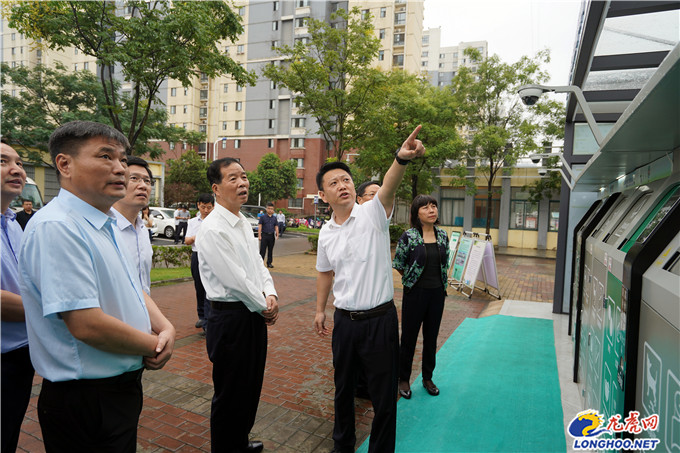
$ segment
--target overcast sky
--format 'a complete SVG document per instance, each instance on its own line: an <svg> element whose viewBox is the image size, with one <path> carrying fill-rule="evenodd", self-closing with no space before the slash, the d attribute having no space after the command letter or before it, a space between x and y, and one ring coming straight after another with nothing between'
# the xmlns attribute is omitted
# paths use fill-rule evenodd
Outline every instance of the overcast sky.
<svg viewBox="0 0 680 453"><path fill-rule="evenodd" d="M424 0L424 29L441 27L441 46L454 46L463 41L471 41L484 40L488 42L489 55L497 54L504 62L513 63L523 55L533 56L539 50L549 48L551 52L551 62L548 68L551 77L550 84L557 85L568 84L581 4L580 0Z"/></svg>

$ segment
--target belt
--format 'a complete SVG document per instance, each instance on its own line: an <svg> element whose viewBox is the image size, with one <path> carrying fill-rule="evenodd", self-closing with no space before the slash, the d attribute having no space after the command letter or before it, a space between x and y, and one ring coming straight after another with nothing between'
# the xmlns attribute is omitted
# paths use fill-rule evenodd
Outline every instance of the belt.
<svg viewBox="0 0 680 453"><path fill-rule="evenodd" d="M210 301L211 308L218 310L247 310L249 311L247 307L240 301L232 301L228 302L224 301Z"/></svg>
<svg viewBox="0 0 680 453"><path fill-rule="evenodd" d="M140 380L143 372L143 368L131 371L115 376L105 378L91 379L83 379L62 381L54 382L44 379L44 383L46 382L51 385L62 386L76 385L93 386L118 384L122 384Z"/></svg>
<svg viewBox="0 0 680 453"><path fill-rule="evenodd" d="M261 234L268 235L273 235L276 233L274 232L264 232Z"/></svg>
<svg viewBox="0 0 680 453"><path fill-rule="evenodd" d="M390 309L394 307L394 301L390 299L390 301L382 304L374 308L368 310L358 311L352 311L346 310L339 308L335 308L339 313L349 318L354 321L368 319L383 315L389 311Z"/></svg>

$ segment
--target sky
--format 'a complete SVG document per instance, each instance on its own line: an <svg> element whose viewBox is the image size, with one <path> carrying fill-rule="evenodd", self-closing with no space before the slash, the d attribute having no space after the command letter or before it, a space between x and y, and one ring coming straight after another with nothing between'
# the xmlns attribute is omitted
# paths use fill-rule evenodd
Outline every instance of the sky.
<svg viewBox="0 0 680 453"><path fill-rule="evenodd" d="M551 76L550 85L568 85L581 5L581 0L424 0L424 29L441 27L441 46L454 46L463 41L488 41L489 55L497 54L505 63L513 63L523 55L532 56L542 49L550 48L551 62L547 67Z"/></svg>

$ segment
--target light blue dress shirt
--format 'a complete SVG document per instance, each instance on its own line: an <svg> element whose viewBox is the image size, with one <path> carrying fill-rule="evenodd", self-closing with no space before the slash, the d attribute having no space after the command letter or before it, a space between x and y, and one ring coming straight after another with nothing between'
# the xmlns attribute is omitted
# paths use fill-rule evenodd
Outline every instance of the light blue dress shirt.
<svg viewBox="0 0 680 453"><path fill-rule="evenodd" d="M116 354L99 350L80 341L71 335L60 314L67 311L99 307L106 313L145 333L151 333L150 321L138 275L127 260L113 212L105 214L62 188L58 196L36 213L24 233L19 256L21 288L26 315L31 360L37 373L53 382L78 379L91 379L111 377L142 367L142 357L137 355Z"/></svg>
<svg viewBox="0 0 680 453"><path fill-rule="evenodd" d="M141 217L137 217L135 225L131 223L118 211L114 207L111 211L115 214L117 225L120 231L122 239L129 257L140 278L143 290L150 295L150 272L152 265L153 250L150 241L148 230L144 226Z"/></svg>
<svg viewBox="0 0 680 453"><path fill-rule="evenodd" d="M1 266L1 272L0 276L1 284L1 289L20 295L20 287L18 265L18 258L20 243L23 231L20 226L16 221L16 215L8 208L0 218L2 231ZM2 321L0 326L1 330L1 352L6 353L27 345L28 340L25 322L12 322Z"/></svg>

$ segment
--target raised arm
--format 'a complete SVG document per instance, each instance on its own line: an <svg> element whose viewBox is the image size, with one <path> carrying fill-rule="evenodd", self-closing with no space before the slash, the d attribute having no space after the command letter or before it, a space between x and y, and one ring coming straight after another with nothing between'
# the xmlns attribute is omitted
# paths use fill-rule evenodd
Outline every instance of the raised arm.
<svg viewBox="0 0 680 453"><path fill-rule="evenodd" d="M385 175L378 197L385 210L387 217L391 217L396 191L403 178L406 169L406 165L399 164L396 157ZM397 157L401 160L406 161L410 161L425 154L425 149L421 141L416 138L422 127L418 125L408 138L406 139L397 153Z"/></svg>

